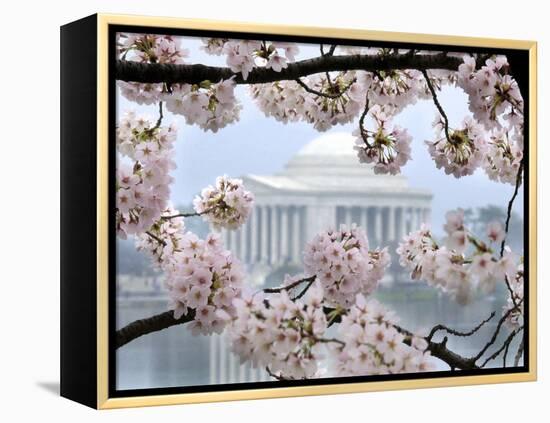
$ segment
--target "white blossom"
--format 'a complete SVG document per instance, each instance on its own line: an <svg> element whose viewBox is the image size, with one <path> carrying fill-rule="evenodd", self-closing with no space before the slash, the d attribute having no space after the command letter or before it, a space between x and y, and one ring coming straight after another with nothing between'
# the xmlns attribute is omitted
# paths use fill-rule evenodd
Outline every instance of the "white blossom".
<svg viewBox="0 0 550 423"><path fill-rule="evenodd" d="M254 199L253 194L245 189L242 180L238 179L231 179L225 175L217 178L215 186L209 186L203 189L200 196L196 197L193 202L196 213L203 214L205 220L211 223L214 228L221 228L236 229L244 223L253 209Z"/></svg>
<svg viewBox="0 0 550 423"><path fill-rule="evenodd" d="M311 241L307 244L304 253L304 265L306 273L317 276L324 290L324 295L328 302L334 305L346 307L353 303L358 292L369 296L374 290L379 281L383 277L385 268L390 264L390 256L386 249L369 251L367 238L364 231L354 225L350 228L342 225L339 231L328 230L320 233Z"/></svg>
<svg viewBox="0 0 550 423"><path fill-rule="evenodd" d="M152 224L159 218L163 210L167 208L170 195L170 185L173 180L170 173L176 166L173 160L174 154L173 144L176 138L176 130L175 126L164 127L155 125L149 117L139 116L132 112L128 112L120 121L116 133L117 150L116 225L118 237L125 238L129 234L137 234L147 231Z"/></svg>

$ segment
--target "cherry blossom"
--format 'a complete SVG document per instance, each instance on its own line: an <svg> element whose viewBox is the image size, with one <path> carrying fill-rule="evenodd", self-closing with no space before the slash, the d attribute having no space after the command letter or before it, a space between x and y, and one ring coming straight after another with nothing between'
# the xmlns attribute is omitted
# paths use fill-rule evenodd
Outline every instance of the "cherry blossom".
<svg viewBox="0 0 550 423"><path fill-rule="evenodd" d="M270 84L258 84L250 87L251 94L258 106L267 116L271 116L284 123L299 121L304 121L313 125L314 129L321 131L325 131L338 124L342 125L351 122L360 112L364 99L357 101L350 93L354 84L354 74L350 72L342 72L329 78L323 74L316 74L302 79L302 83L310 89L323 94L319 95L309 93L295 81L280 81Z"/></svg>
<svg viewBox="0 0 550 423"><path fill-rule="evenodd" d="M209 130L215 133L220 129L239 120L240 112L242 107L234 95L234 89L235 85L232 79L228 79L215 84L205 80L201 84L195 85L182 84L174 85L171 89L171 93L163 94L162 99L166 101L166 106L169 111L175 114L184 116L187 124L192 125L197 125L204 130Z"/></svg>
<svg viewBox="0 0 550 423"><path fill-rule="evenodd" d="M486 154L487 146L486 135L481 125L477 124L472 118L465 118L461 129L453 129L449 128L449 137L447 138L444 128L445 125L439 114L434 123L434 127L436 131L436 141L426 141L430 155L431 155L438 169L443 168L446 174L451 174L457 178L467 175L471 175L481 164Z"/></svg>
<svg viewBox="0 0 550 423"><path fill-rule="evenodd" d="M519 262L514 276L508 279L512 293L508 298L506 303L503 307L503 315L509 314L508 315L505 322L508 327L512 329L517 329L522 326L523 322L524 302L524 273L523 262Z"/></svg>
<svg viewBox="0 0 550 423"><path fill-rule="evenodd" d="M222 228L235 229L239 227L245 222L252 210L254 202L254 197L252 193L244 189L242 180L238 179L231 179L225 175L217 178L215 186L209 186L203 189L200 196L196 197L193 202L195 210L198 214L203 214L205 219L216 229Z"/></svg>
<svg viewBox="0 0 550 423"><path fill-rule="evenodd" d="M224 249L219 234L210 233L204 241L191 232L186 231L182 218L160 219L147 234L141 234L136 240L137 249L147 252L164 272L169 296L169 307L174 313L174 318L178 319L194 309L194 318L190 325L191 331L195 334L221 333L231 316L235 316L235 308L232 303L234 299L240 297L244 275L244 271L240 262L228 251ZM166 211L168 215L178 212L170 209Z"/></svg>
<svg viewBox="0 0 550 423"><path fill-rule="evenodd" d="M523 149L518 143L513 141L512 137L506 131L498 129L492 132L487 147L487 153L483 161L482 165L486 173L491 180L504 183L515 184L521 161L523 157Z"/></svg>
<svg viewBox="0 0 550 423"><path fill-rule="evenodd" d="M117 148L119 155L117 156L116 221L117 235L123 239L129 234L138 234L146 231L160 216L163 210L167 208L170 195L170 186L172 179L170 172L175 168L173 144L176 138L176 130L175 126L164 127L155 125L152 120L145 116L136 116L134 112L129 112L121 119L117 128Z"/></svg>
<svg viewBox="0 0 550 423"><path fill-rule="evenodd" d="M188 50L181 47L181 37L175 37L166 35L144 34L133 34L119 33L117 37L117 50L120 59L145 63L160 63L179 64L184 63L188 55ZM141 104L149 105L156 103L161 99L163 94L168 92L166 84L154 84L119 81L116 83L119 86L121 94L129 100Z"/></svg>
<svg viewBox="0 0 550 423"><path fill-rule="evenodd" d="M269 297L261 293L236 298L233 302L236 309L236 316L230 326L229 333L232 349L243 361L251 361L255 367L263 368L268 367L271 372L287 379L300 379L316 377L319 371L319 362L323 357L323 346L326 341L323 337L327 328L327 321L322 307L323 289L319 283L315 283L309 289L303 298L293 301L285 290Z"/></svg>
<svg viewBox="0 0 550 423"><path fill-rule="evenodd" d="M488 129L501 128L503 123L499 118L501 118L508 123L508 128L511 129L523 123L523 100L517 82L508 74L509 64L505 56L494 56L487 59L484 66L477 70L475 59L469 56L464 56L464 64L459 67L458 74L458 84L469 95L469 105L475 119Z"/></svg>
<svg viewBox="0 0 550 423"><path fill-rule="evenodd" d="M395 325L398 321L394 313L388 310L375 300L367 300L359 293L355 303L343 317L338 329L338 333L343 341L343 345L336 345L335 350L337 374L344 376L369 375L421 372L433 370L434 366L427 348L427 342L418 336L408 340L410 345L406 343L406 336L399 332Z"/></svg>
<svg viewBox="0 0 550 423"><path fill-rule="evenodd" d="M401 167L405 165L410 158L411 150L410 146L412 139L407 130L397 126L392 127L391 121L383 108L376 105L368 111L373 118L376 125L376 129L372 131L367 130L361 124L355 133L353 134L357 136L355 149L357 150L360 163L374 163L374 172L378 174L384 173L395 174L400 173Z"/></svg>
<svg viewBox="0 0 550 423"><path fill-rule="evenodd" d="M218 56L225 55L227 64L234 73L241 73L244 80L248 78L249 73L256 67L264 67L279 72L288 66L288 61L293 62L299 51L298 45L291 43L247 40L235 40L215 38L206 38L202 40L203 44L203 50L209 54Z"/></svg>
<svg viewBox="0 0 550 423"><path fill-rule="evenodd" d="M400 257L400 265L411 271L412 280L423 280L455 298L458 302L463 304L469 302L477 287L486 293L493 291L497 283L503 283L505 279L515 277L518 260L517 256L507 247L502 257L496 256L490 246L501 242L504 238L504 231L499 222L490 222L487 228L487 243L479 239L464 225L464 214L462 209L447 212L447 221L443 228L447 234L442 245L436 241L428 227L423 225L420 230L411 233L404 237L397 250Z"/></svg>
<svg viewBox="0 0 550 423"><path fill-rule="evenodd" d="M433 371L433 360L429 352L431 337L418 336L398 326L398 316L371 297L391 262L387 247L370 251L366 232L355 225L323 230L308 243L303 253L303 274L285 277L282 287L249 293L244 285L248 278L242 265L225 247L215 231L202 239L186 228L186 218L202 218L215 230L240 228L254 210L254 195L244 188L242 180L219 175L214 185L206 187L193 201L194 213L181 213L170 204L176 126L163 124L163 111L211 133L238 121L242 107L235 93L236 84L248 81L251 74L276 73L287 78L300 50L294 43L204 37L202 51L223 60L234 75L195 83L144 83L117 81L120 95L140 105L158 105L159 119L128 113L121 118L116 131L117 164L116 173L116 228L118 237L134 236L136 248L148 255L163 276L174 319L187 318L193 334L227 333L234 354L280 379L306 379L329 375L349 376ZM421 98L433 101L439 110L434 125L436 138L425 143L437 167L458 178L482 169L492 181L520 186L523 161L523 99L505 56L489 56L478 70L479 57L466 55L457 71L401 69L322 71L294 79L249 85L248 92L261 112L281 122L304 122L321 132L337 126L357 122L355 149L360 162L371 164L375 173L396 175L411 158L412 137L407 130L393 124L393 118ZM402 238L397 249L400 265L409 271L413 281L424 281L464 305L478 293L490 293L501 283L510 294L501 312L511 331L523 327L523 258L506 245L506 230L500 221L490 222L481 234L476 234L466 225L463 209L448 211L442 237L436 238L426 224ZM184 64L188 54L182 46L183 38L148 34L119 34L117 40L118 59L149 64ZM470 113L458 127L451 127L435 93L445 85L459 86L468 94ZM321 45L322 56L362 54L385 60L395 55L434 55L442 53L401 49L332 46L329 51ZM450 58L462 57L457 53L448 53Z"/></svg>
<svg viewBox="0 0 550 423"><path fill-rule="evenodd" d="M350 229L343 224L339 231L330 230L320 233L310 242L306 245L304 253L304 266L306 273L317 276L324 290L325 297L330 304L346 307L353 303L358 292L369 296L375 289L379 281L384 276L384 270L390 263L390 257L387 249L369 251L367 237L363 230L354 225Z"/></svg>

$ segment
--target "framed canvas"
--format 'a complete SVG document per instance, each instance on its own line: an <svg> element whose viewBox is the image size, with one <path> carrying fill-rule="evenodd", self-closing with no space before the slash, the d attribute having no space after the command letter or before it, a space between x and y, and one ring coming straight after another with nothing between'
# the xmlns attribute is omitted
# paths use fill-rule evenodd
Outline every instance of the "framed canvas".
<svg viewBox="0 0 550 423"><path fill-rule="evenodd" d="M536 42L339 29L258 25L178 19L107 15L94 15L61 27L61 395L95 408L107 408L536 380Z"/></svg>

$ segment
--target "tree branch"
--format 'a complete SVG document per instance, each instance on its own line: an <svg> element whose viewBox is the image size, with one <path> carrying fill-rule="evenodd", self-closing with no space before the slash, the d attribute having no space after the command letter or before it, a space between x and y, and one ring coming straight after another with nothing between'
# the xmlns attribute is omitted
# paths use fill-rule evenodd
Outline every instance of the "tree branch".
<svg viewBox="0 0 550 423"><path fill-rule="evenodd" d="M195 312L193 309L189 309L188 313L178 319L174 319L173 311L168 311L146 318L135 321L116 331L115 340L115 348L117 349L139 337L150 333L155 332L177 325L189 322L193 320L195 316Z"/></svg>
<svg viewBox="0 0 550 423"><path fill-rule="evenodd" d="M207 66L202 64L178 64L144 63L122 60L117 60L115 64L115 78L119 80L144 83L162 83L173 84L178 83L197 84L206 80L217 82L234 77L235 84L253 84L266 83L284 80L295 80L305 76L323 72L360 70L369 71L385 71L399 69L415 69L419 70L440 69L456 71L463 60L459 57L453 57L443 53L412 56L408 54L386 55L326 55L315 58L303 60L291 63L279 72L265 68L254 68L245 81L240 73L235 73L228 67Z"/></svg>
<svg viewBox="0 0 550 423"><path fill-rule="evenodd" d="M476 364L476 359L473 357L467 358L460 355L452 351L447 348L447 343L448 339L446 336L441 342L437 342L429 341L427 350L430 351L431 355L443 361L450 366L451 370L457 370L455 369L466 370L470 370L479 368Z"/></svg>

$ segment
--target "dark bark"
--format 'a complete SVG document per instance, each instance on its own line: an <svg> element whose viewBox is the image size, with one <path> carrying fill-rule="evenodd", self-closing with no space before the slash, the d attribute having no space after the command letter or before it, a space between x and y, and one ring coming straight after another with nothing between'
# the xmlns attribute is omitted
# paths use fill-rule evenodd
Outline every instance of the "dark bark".
<svg viewBox="0 0 550 423"><path fill-rule="evenodd" d="M150 333L155 332L177 325L189 322L193 320L195 315L195 310L190 309L187 315L182 316L180 319L175 319L172 311L168 311L146 318L135 321L116 331L115 342L115 348L117 349L139 337Z"/></svg>
<svg viewBox="0 0 550 423"><path fill-rule="evenodd" d="M417 55L403 54L387 56L377 55L327 55L288 64L288 67L278 72L265 68L256 68L251 71L246 81L241 74L232 72L230 68L224 67L207 66L202 64L150 64L121 60L117 60L115 66L115 76L117 80L147 83L159 83L163 82L169 84L182 83L197 84L205 80L216 82L234 77L236 84L252 84L265 83L283 80L295 80L302 77L323 72L356 70L377 71L384 71L402 69L432 70L437 69L456 71L463 61L460 57L449 56L445 53L430 55ZM482 64L482 57L478 61Z"/></svg>

